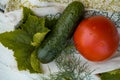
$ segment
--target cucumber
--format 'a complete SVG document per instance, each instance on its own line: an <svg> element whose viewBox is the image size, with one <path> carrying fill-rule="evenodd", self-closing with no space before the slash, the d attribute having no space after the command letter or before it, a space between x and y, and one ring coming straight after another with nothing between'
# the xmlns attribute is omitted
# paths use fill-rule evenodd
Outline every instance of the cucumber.
<svg viewBox="0 0 120 80"><path fill-rule="evenodd" d="M80 21L80 20L82 17L84 13L84 6L81 2L75 1L71 3L70 3L63 12L59 19L58 20L56 24L52 30L46 37L45 39L41 44L38 49L38 59L43 63L48 63L52 61L57 57L58 57L58 56L65 47L66 46L66 42L70 37L72 33L73 35L74 30Z"/></svg>

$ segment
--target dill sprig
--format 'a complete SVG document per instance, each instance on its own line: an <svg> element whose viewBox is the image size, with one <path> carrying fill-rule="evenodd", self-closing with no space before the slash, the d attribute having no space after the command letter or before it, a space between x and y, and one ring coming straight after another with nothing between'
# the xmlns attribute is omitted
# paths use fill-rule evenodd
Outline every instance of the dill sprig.
<svg viewBox="0 0 120 80"><path fill-rule="evenodd" d="M59 69L59 71L55 73L51 73L48 78L44 78L44 80L92 80L92 79L91 75L92 71L89 71L88 68L87 63L82 63L80 57L79 58L75 58L77 57L75 56L79 54L75 54L75 50L76 51L74 47L75 46L68 46L67 48L63 50L61 55L55 60L56 64Z"/></svg>

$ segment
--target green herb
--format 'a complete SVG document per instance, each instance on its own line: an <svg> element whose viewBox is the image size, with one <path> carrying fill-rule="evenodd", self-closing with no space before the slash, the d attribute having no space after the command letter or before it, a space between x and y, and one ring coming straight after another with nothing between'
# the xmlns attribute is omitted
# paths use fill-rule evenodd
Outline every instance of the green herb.
<svg viewBox="0 0 120 80"><path fill-rule="evenodd" d="M37 58L36 50L38 46L39 46L41 42L44 38L46 34L50 31L49 29L45 27L45 19L43 18L38 18L37 16L33 15L33 13L29 8L28 10L25 6L23 9L23 19L22 23L19 28L13 31L9 32L7 32L0 34L0 42L5 46L14 51L14 55L17 62L18 68L20 70L27 70L27 69L31 72L40 72L40 73L42 72L39 60Z"/></svg>
<svg viewBox="0 0 120 80"><path fill-rule="evenodd" d="M75 49L74 46L69 46L64 50L63 51L60 57L58 57L55 61L57 65L57 66L59 69L59 71L55 73L51 73L48 78L44 78L43 80L92 80L91 73L93 71L89 71L88 68L87 64L86 63L82 63L80 59L81 58L76 58L76 56L74 55L77 55L73 53L75 53Z"/></svg>
<svg viewBox="0 0 120 80"><path fill-rule="evenodd" d="M120 80L120 69L116 70L115 70L108 72L100 74L101 80Z"/></svg>

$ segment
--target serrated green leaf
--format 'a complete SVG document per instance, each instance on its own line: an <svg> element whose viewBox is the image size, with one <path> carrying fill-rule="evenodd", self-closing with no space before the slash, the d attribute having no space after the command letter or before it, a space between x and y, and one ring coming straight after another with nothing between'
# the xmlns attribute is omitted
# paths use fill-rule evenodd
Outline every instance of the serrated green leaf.
<svg viewBox="0 0 120 80"><path fill-rule="evenodd" d="M33 38L33 42L31 42L31 45L35 46L39 46L44 39L46 34L48 33L48 31L46 32L38 33L34 34Z"/></svg>
<svg viewBox="0 0 120 80"><path fill-rule="evenodd" d="M44 18L40 18L34 15L34 13L29 9L25 7L24 6L23 13L24 13L23 16L23 20L21 24L19 25L20 27L13 31L9 32L7 32L0 34L0 42L5 46L14 51L14 55L17 62L18 68L20 70L29 70L31 72L37 72L41 73L42 71L43 70L37 68L42 68L37 64L41 64L40 63L34 54L36 53L32 51L36 51L37 46L41 44L38 43L42 43L41 42L44 38L46 34L50 31L49 29L45 27L45 20ZM32 43L33 45L30 44Z"/></svg>
<svg viewBox="0 0 120 80"><path fill-rule="evenodd" d="M36 16L29 14L26 22L20 25L23 26L21 28L27 32L33 39L33 42L32 40L31 45L35 46L39 46L41 42L49 31L51 31L49 29L45 27L45 18L39 18Z"/></svg>
<svg viewBox="0 0 120 80"><path fill-rule="evenodd" d="M49 29L45 27L45 18L39 18L35 16L29 14L26 22L27 23L21 24L23 30L25 30L29 35L33 37L34 35L35 34L39 32L48 32L49 30Z"/></svg>
<svg viewBox="0 0 120 80"><path fill-rule="evenodd" d="M44 39L46 35L50 30L46 27L44 26L48 25L51 26L51 27L55 25L56 22L53 21L57 21L57 19L53 20L49 20L49 21L47 24L46 21L47 21L46 18L40 18L34 15L33 11L32 11L26 7L23 7L23 21L22 19L21 23L16 30L9 32L7 32L0 34L0 42L5 46L14 51L14 55L17 62L18 68L20 70L29 70L31 72L43 73L42 69L40 65L39 59L37 57L36 50L39 45L40 47L40 44Z"/></svg>
<svg viewBox="0 0 120 80"><path fill-rule="evenodd" d="M23 16L22 23L25 23L27 19L29 14L32 15L34 15L34 12L30 9L26 7L23 7Z"/></svg>
<svg viewBox="0 0 120 80"><path fill-rule="evenodd" d="M34 51L33 52L31 55L30 59L31 65L34 70L35 71L39 73L43 73L43 72L39 59L38 59L36 50Z"/></svg>
<svg viewBox="0 0 120 80"><path fill-rule="evenodd" d="M14 55L16 60L18 64L16 65L18 65L18 69L20 70L24 70L28 69L31 71L29 72L34 72L33 68L31 66L30 62L30 58L29 57L31 56L31 52L33 52L34 48L34 47L30 45L32 38L29 37L29 36L25 31L21 30L14 30L16 31L7 32L0 34L0 41L5 47L9 47L8 48L13 50L14 51Z"/></svg>

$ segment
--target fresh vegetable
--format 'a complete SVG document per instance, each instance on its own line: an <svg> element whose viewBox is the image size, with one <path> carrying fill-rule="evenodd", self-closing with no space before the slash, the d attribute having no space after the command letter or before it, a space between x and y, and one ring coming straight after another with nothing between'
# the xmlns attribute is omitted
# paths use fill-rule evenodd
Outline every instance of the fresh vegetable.
<svg viewBox="0 0 120 80"><path fill-rule="evenodd" d="M82 16L84 11L84 7L82 3L77 1L73 1L75 2L70 3L66 9L64 10L63 14L62 14L54 27L54 29L52 29L52 31L47 35L45 39L40 46L38 50L38 56L39 60L43 63L47 63L50 62L56 58L61 52L65 47L66 42L70 36L73 32Z"/></svg>
<svg viewBox="0 0 120 80"><path fill-rule="evenodd" d="M117 49L118 47L119 41L119 37L118 32L114 24L110 20L103 16L95 16L88 18L82 21L77 28L74 34L74 43L77 49L80 53L81 54L87 59L91 61L102 61L107 59L113 55Z"/></svg>
<svg viewBox="0 0 120 80"><path fill-rule="evenodd" d="M41 70L40 62L37 57L36 50L38 49L36 49L40 44L46 35L50 30L49 29L45 27L45 18L40 18L34 15L32 11L29 9L25 7L23 9L23 18L22 23L18 26L20 27L14 30L14 31L2 33L0 35L0 41L5 47L9 47L8 48L13 50L14 51L14 55L17 62L18 68L20 70L29 70L30 72L41 73L42 73L42 68Z"/></svg>

